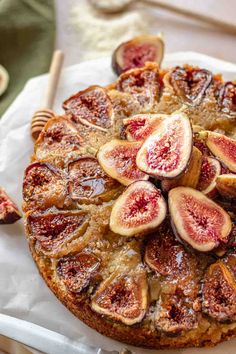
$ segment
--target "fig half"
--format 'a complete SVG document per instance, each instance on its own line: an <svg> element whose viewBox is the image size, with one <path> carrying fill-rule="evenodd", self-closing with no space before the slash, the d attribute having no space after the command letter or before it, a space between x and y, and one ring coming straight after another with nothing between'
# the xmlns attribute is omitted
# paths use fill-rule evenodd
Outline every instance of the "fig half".
<svg viewBox="0 0 236 354"><path fill-rule="evenodd" d="M133 236L142 233L146 233L158 227L164 219L166 215L166 203L162 195L160 190L156 188L153 184L147 181L137 181L130 185L116 201L113 206L110 218L110 229L114 232L124 236Z"/></svg>
<svg viewBox="0 0 236 354"><path fill-rule="evenodd" d="M16 205L10 198L7 194L5 190L1 187L0 188L0 224L11 224L17 221L22 217L21 213Z"/></svg>
<svg viewBox="0 0 236 354"><path fill-rule="evenodd" d="M208 70L191 67L187 65L183 67L178 67L174 68L170 74L169 73L166 75L170 76L169 81L173 88L176 94L186 103L193 106L200 104L208 87L212 81L212 73Z"/></svg>
<svg viewBox="0 0 236 354"><path fill-rule="evenodd" d="M155 317L155 325L157 329L169 335L178 335L184 332L186 332L196 328L197 324L197 319L196 314L192 308L187 306L182 298L177 296L166 296L161 299L157 305Z"/></svg>
<svg viewBox="0 0 236 354"><path fill-rule="evenodd" d="M143 35L134 38L131 40L123 43L118 46L115 50L112 56L112 67L115 73L119 75L127 70L144 66L145 62L156 62L160 66L163 58L164 52L164 43L163 39L161 35Z"/></svg>
<svg viewBox="0 0 236 354"><path fill-rule="evenodd" d="M99 164L96 158L89 156L84 156L68 164L68 187L69 193L72 199L78 203L93 204L100 204L104 201L108 201L114 197L118 192L120 185L117 181L113 179L105 173Z"/></svg>
<svg viewBox="0 0 236 354"><path fill-rule="evenodd" d="M231 199L236 198L236 175L232 174L221 174L223 175L219 175L216 180L216 187L219 193L224 197L228 199Z"/></svg>
<svg viewBox="0 0 236 354"><path fill-rule="evenodd" d="M223 164L232 172L236 172L236 140L230 138L224 135L218 133L212 132L208 132L208 136L206 142L207 145L213 155L220 159Z"/></svg>
<svg viewBox="0 0 236 354"><path fill-rule="evenodd" d="M75 293L79 293L90 284L90 283L96 276L100 265L100 261L93 253L87 252L81 252L77 254L72 256L67 256L60 258L56 265L57 273L64 284L68 290Z"/></svg>
<svg viewBox="0 0 236 354"><path fill-rule="evenodd" d="M50 119L46 124L40 134L35 144L35 151L36 157L40 160L52 161L58 165L64 164L64 159L71 158L78 155L81 151L81 148L83 144L83 140L79 134L74 124L72 124L66 117L58 116Z"/></svg>
<svg viewBox="0 0 236 354"><path fill-rule="evenodd" d="M123 120L124 128L124 132L126 137L128 141L144 141L156 128L162 121L163 119L167 117L166 115L158 114L138 114Z"/></svg>
<svg viewBox="0 0 236 354"><path fill-rule="evenodd" d="M53 256L58 256L58 252L60 251L63 246L66 246L75 239L77 239L77 243L79 242L79 238L83 236L89 225L90 217L90 213L81 210L75 211L64 210L62 211L53 210L48 212L42 213L38 213L34 212L28 214L26 222L28 232L30 239L34 241L36 250L41 253Z"/></svg>
<svg viewBox="0 0 236 354"><path fill-rule="evenodd" d="M189 262L188 255L183 246L176 239L173 234L172 230L164 227L164 230L159 230L163 228L161 226L156 233L151 236L148 240L145 250L145 254L144 259L146 264L154 271L158 273L163 276L172 276L175 278L181 278L185 277L188 273L189 269Z"/></svg>
<svg viewBox="0 0 236 354"><path fill-rule="evenodd" d="M105 90L105 89L99 86L91 86L85 90L81 91L67 99L63 104L63 108L64 108L67 115L71 115L72 119L75 123L81 123L87 126L101 130L105 131L112 126L114 117L112 105L110 99Z"/></svg>
<svg viewBox="0 0 236 354"><path fill-rule="evenodd" d="M127 325L132 325L141 321L145 314L147 307L147 299L148 287L145 273L141 271L134 274L116 276L114 273L107 279L102 282L95 294L92 300L92 309L95 311L112 319L123 323Z"/></svg>
<svg viewBox="0 0 236 354"><path fill-rule="evenodd" d="M231 219L227 212L217 204L200 192L191 188L185 187L178 187L171 190L168 198L169 204L169 208L174 230L181 239L186 242L198 251L207 252L228 241L228 237L231 231L232 227Z"/></svg>
<svg viewBox="0 0 236 354"><path fill-rule="evenodd" d="M157 64L149 62L145 64L145 66L141 68L131 69L121 74L117 81L116 88L117 90L127 94L132 95L133 101L136 100L140 106L139 109L142 112L150 112L154 105L158 100L160 96L161 82L159 74L159 70Z"/></svg>
<svg viewBox="0 0 236 354"><path fill-rule="evenodd" d="M220 162L216 159L212 157L208 156L203 156L203 157L200 176L197 188L199 190L204 194L209 196L210 197L214 197L214 196L216 192L216 181L221 172L221 167Z"/></svg>
<svg viewBox="0 0 236 354"><path fill-rule="evenodd" d="M66 187L66 176L62 170L56 168L52 165L45 163L36 162L29 165L25 171L23 184L23 188L24 210L35 209L45 209L54 206L61 208L63 207L67 194Z"/></svg>
<svg viewBox="0 0 236 354"><path fill-rule="evenodd" d="M232 273L222 261L218 261L210 266L207 271L204 278L202 293L203 299L202 305L203 311L216 320L221 322L230 321L236 321L236 284L235 279Z"/></svg>
<svg viewBox="0 0 236 354"><path fill-rule="evenodd" d="M141 142L129 142L122 140L114 139L102 146L99 150L97 156L99 162L101 166L108 175L117 180L124 185L128 185L133 182L137 180L146 180L150 177L143 172L139 170L136 164L136 157L139 150L141 146Z"/></svg>
<svg viewBox="0 0 236 354"><path fill-rule="evenodd" d="M136 162L139 169L148 174L160 179L169 178L175 178L183 173L187 166L191 156L192 148L192 132L190 122L187 116L183 113L174 113L174 114L165 119L160 123L152 134L146 139L137 155Z"/></svg>

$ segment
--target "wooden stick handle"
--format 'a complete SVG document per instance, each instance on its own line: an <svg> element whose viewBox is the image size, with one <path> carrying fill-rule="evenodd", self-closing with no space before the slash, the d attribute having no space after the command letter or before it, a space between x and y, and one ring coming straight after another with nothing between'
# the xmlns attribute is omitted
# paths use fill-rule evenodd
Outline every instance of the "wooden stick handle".
<svg viewBox="0 0 236 354"><path fill-rule="evenodd" d="M63 62L64 56L61 50L55 50L52 59L49 72L49 80L44 100L44 107L50 109L52 109L56 92L57 87Z"/></svg>
<svg viewBox="0 0 236 354"><path fill-rule="evenodd" d="M214 26L218 28L226 31L230 33L236 33L236 25L228 23L220 19L214 18L207 15L191 11L191 10L187 9L157 0L142 0L143 3L146 3L153 6L158 6L158 7L178 14L181 15L192 18L192 19L199 20Z"/></svg>

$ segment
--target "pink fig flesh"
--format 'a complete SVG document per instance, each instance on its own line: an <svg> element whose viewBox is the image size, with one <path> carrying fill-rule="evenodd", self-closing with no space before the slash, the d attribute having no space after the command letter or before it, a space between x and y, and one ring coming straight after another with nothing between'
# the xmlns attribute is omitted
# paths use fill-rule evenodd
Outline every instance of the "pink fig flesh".
<svg viewBox="0 0 236 354"><path fill-rule="evenodd" d="M213 132L209 132L207 138L206 143L208 147L214 156L215 156L222 161L221 162L231 171L236 173L236 140L229 138L224 135Z"/></svg>
<svg viewBox="0 0 236 354"><path fill-rule="evenodd" d="M137 153L141 146L141 142L129 142L122 140L114 139L101 147L98 152L97 157L100 164L103 169L108 175L117 180L124 185L128 185L133 182L137 180L148 180L149 176L137 168L136 159Z"/></svg>
<svg viewBox="0 0 236 354"><path fill-rule="evenodd" d="M144 141L156 128L162 121L166 115L158 114L139 114L132 117L124 119L123 122L124 124L126 137L128 141Z"/></svg>
<svg viewBox="0 0 236 354"><path fill-rule="evenodd" d="M72 120L76 123L81 123L87 126L97 129L105 131L112 126L113 122L113 111L111 102L104 88L97 86L91 86L85 90L81 91L74 95L68 98L63 104L66 114L71 116Z"/></svg>
<svg viewBox="0 0 236 354"><path fill-rule="evenodd" d="M114 232L124 236L134 236L139 234L146 233L157 228L163 221L166 215L166 203L162 195L160 190L156 188L153 184L147 181L137 181L129 186L116 201L112 209L110 220L110 229Z"/></svg>
<svg viewBox="0 0 236 354"><path fill-rule="evenodd" d="M147 61L156 62L160 65L163 57L164 51L164 43L161 36L146 35L142 35L134 38L131 40L123 43L117 47L113 54L112 59L112 67L115 73L118 75L130 69L136 68L143 67Z"/></svg>
<svg viewBox="0 0 236 354"><path fill-rule="evenodd" d="M92 309L98 313L104 315L113 320L124 323L126 325L132 325L136 323L141 322L146 312L148 304L148 286L145 272L137 272L134 274L116 276L116 274L112 274L100 284L93 297L92 302Z"/></svg>
<svg viewBox="0 0 236 354"><path fill-rule="evenodd" d="M191 188L185 187L178 187L173 189L169 193L169 199L168 197L170 214L174 229L182 240L186 242L196 250L204 252L210 251L215 248L221 243L227 242L232 226L231 220L227 212L217 204L200 192Z"/></svg>
<svg viewBox="0 0 236 354"><path fill-rule="evenodd" d="M2 187L0 187L0 224L11 224L17 221L22 217L21 213L16 205L10 198Z"/></svg>
<svg viewBox="0 0 236 354"><path fill-rule="evenodd" d="M204 195L214 196L211 194L215 194L214 191L216 192L216 180L219 175L220 175L221 171L221 166L218 160L212 157L206 156L203 157L203 158L200 177L198 182L197 189L201 191Z"/></svg>
<svg viewBox="0 0 236 354"><path fill-rule="evenodd" d="M188 117L183 113L175 113L162 121L157 128L145 141L138 153L136 160L138 168L144 172L160 179L169 178L174 178L182 174L187 166L191 156L192 148L192 132L190 123Z"/></svg>

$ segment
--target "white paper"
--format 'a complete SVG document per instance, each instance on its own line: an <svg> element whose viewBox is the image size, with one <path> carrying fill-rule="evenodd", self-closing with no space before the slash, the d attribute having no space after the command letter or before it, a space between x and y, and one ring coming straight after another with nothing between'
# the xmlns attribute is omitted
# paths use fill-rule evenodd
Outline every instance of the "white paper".
<svg viewBox="0 0 236 354"><path fill-rule="evenodd" d="M0 227L0 313L33 323L67 337L67 353L75 353L74 349L75 343L78 349L80 344L89 345L88 354L98 353L98 349L91 349L91 347L101 348L108 351L119 350L125 347L129 347L133 353L139 354L154 353L153 351L131 347L105 337L96 332L85 325L70 313L57 299L48 288L40 276L32 259L25 239L22 220L14 224ZM0 122L0 185L6 188L8 192L20 206L22 201L21 193L23 172L28 163L33 149L33 145L30 134L30 122L34 111L40 107L47 80L47 74L30 80L15 101L2 118ZM54 108L57 113L62 112L61 103L72 94L93 84L105 85L112 82L115 78L110 68L110 59L104 58L79 64L65 69L62 75ZM230 80L236 79L236 65L191 52L166 55L164 66L170 66L187 63L195 64L209 69L216 73L220 72L224 74L225 79ZM182 353L189 354L195 353L199 354L206 353L220 354L225 353L230 354L235 352L236 339L218 346L213 349L198 349L172 350L171 354ZM39 331L35 330L37 337L32 341L33 336L31 332L31 345L38 349L39 340L38 335ZM65 348L56 346L55 351L50 348L50 353L60 354L65 352ZM27 339L27 329L22 324L22 341ZM0 320L0 331L4 326L4 320ZM158 351L159 354L170 353L169 351ZM81 353L84 353L84 347L81 346ZM57 334L53 340L57 340Z"/></svg>

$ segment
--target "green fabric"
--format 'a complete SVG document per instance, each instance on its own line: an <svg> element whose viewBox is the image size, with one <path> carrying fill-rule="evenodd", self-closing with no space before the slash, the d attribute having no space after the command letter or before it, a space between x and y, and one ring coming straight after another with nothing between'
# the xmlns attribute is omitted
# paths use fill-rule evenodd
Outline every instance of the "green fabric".
<svg viewBox="0 0 236 354"><path fill-rule="evenodd" d="M53 0L0 0L0 64L6 68L10 77L9 85L7 90L0 98L0 117L21 90L28 79L34 76L44 73L48 71L52 54L54 48L55 28L55 19L54 4Z"/></svg>

